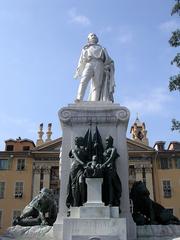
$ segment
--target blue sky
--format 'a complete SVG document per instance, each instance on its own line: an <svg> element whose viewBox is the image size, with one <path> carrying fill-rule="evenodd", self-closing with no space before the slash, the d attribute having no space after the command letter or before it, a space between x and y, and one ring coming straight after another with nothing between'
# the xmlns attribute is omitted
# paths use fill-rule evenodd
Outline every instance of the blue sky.
<svg viewBox="0 0 180 240"><path fill-rule="evenodd" d="M42 121L44 125L44 132L46 132L48 123L52 121L53 139L61 136L61 131L57 113L60 108L66 106L74 101L79 81L73 79L81 48L86 43L88 32L94 32L98 35L101 45L107 48L108 52L115 62L115 79L116 83L115 102L130 108L131 116L127 136L130 137L129 130L138 113L140 120L145 122L151 147L157 140L163 140L167 142L175 140L179 141L180 137L179 133L171 132L171 119L175 117L180 120L179 106L180 98L179 92L169 93L168 88L168 78L177 72L177 68L169 64L177 50L170 47L168 41L172 31L178 27L179 19L175 16L171 17L170 14L174 1L154 0L113 0L109 1L99 0L67 0L0 0L0 149L4 150L4 140L17 137L33 139L36 143L38 126Z"/></svg>

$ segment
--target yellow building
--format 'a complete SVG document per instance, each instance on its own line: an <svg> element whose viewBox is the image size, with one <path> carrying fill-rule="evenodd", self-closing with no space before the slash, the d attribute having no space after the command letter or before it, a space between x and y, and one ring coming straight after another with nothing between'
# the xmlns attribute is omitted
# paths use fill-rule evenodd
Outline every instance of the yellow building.
<svg viewBox="0 0 180 240"><path fill-rule="evenodd" d="M165 142L161 141L155 143L154 147L157 151L156 156L154 163L153 170L154 168L154 184L155 196L155 200L166 208L170 210L173 214L179 218L180 218L180 142L171 142L169 145L167 149L165 149Z"/></svg>
<svg viewBox="0 0 180 240"><path fill-rule="evenodd" d="M7 227L11 226L14 217L19 216L22 210L32 198L32 176L33 162L32 158L30 154L30 150L36 146L31 140L18 138L17 140L11 139L5 141L5 151L0 151L0 236L4 232Z"/></svg>

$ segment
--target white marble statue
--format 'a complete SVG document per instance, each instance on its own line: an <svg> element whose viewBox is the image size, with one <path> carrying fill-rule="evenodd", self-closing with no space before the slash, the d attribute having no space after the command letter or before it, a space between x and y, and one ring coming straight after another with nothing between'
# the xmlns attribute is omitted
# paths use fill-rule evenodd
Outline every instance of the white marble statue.
<svg viewBox="0 0 180 240"><path fill-rule="evenodd" d="M78 102L83 100L86 89L89 82L91 80L91 84L89 97L88 101L109 101L114 102L113 96L115 84L114 79L114 62L109 56L105 48L98 44L98 37L93 33L88 34L88 43L82 49L77 69L74 78L80 78L80 82L77 95L75 102Z"/></svg>

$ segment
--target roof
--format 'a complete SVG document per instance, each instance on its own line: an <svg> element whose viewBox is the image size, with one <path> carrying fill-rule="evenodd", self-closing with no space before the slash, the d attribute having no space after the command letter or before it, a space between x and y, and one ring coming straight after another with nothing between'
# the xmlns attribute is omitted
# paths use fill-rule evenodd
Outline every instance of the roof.
<svg viewBox="0 0 180 240"><path fill-rule="evenodd" d="M23 139L19 138L15 140L15 139L10 138L10 139L5 140L5 143L12 142L16 142L14 143L18 142L22 143L23 142L31 142L34 146L35 148L35 144L31 139L25 138Z"/></svg>
<svg viewBox="0 0 180 240"><path fill-rule="evenodd" d="M61 137L59 138L58 138L54 140L46 142L36 147L31 150L32 152L36 152L40 151L38 152L42 151L40 152L45 151L45 152L52 151L60 151L60 148L62 144L62 137Z"/></svg>
<svg viewBox="0 0 180 240"><path fill-rule="evenodd" d="M127 138L128 153L130 151L146 151L146 152L148 151L155 152L155 149L151 147L146 145L142 142L140 142Z"/></svg>

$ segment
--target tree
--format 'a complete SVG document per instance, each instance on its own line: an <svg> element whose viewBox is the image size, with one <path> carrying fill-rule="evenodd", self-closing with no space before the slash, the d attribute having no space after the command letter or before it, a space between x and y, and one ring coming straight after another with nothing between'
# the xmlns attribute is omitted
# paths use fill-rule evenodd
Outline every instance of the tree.
<svg viewBox="0 0 180 240"><path fill-rule="evenodd" d="M169 86L169 90L172 91L180 91L180 74L178 73L179 74L170 77ZM178 30L172 32L172 35L169 41L170 45L173 47L179 47L180 45L180 29L176 29ZM171 15L176 14L178 14L180 17L180 0L175 0L176 2L173 8L172 9ZM176 130L180 132L180 121L176 120L177 119L172 119L172 131ZM171 64L173 64L180 68L180 53L177 53L177 54L171 62Z"/></svg>

